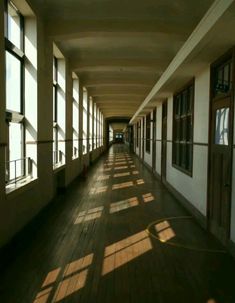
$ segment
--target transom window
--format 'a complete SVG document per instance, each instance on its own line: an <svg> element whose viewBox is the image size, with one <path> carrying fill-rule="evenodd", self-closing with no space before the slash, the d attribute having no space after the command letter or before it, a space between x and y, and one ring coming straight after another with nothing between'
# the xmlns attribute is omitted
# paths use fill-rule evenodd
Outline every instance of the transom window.
<svg viewBox="0 0 235 303"><path fill-rule="evenodd" d="M193 115L194 93L194 84L191 84L174 96L173 119L173 165L178 168L187 173L190 174L192 173L192 164L193 142Z"/></svg>
<svg viewBox="0 0 235 303"><path fill-rule="evenodd" d="M229 59L215 67L214 72L214 78L213 93L214 97L225 94L229 93L232 87L232 60L230 57Z"/></svg>

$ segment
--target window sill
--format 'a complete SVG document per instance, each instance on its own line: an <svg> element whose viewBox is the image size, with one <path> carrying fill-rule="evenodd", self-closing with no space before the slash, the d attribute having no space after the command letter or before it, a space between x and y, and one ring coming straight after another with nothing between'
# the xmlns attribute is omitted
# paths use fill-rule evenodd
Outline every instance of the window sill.
<svg viewBox="0 0 235 303"><path fill-rule="evenodd" d="M65 164L63 163L58 163L54 165L53 166L53 170L55 173L63 169L64 167L65 169Z"/></svg>
<svg viewBox="0 0 235 303"><path fill-rule="evenodd" d="M77 157L72 157L73 162L74 160L78 160L79 158L79 156L75 156Z"/></svg>
<svg viewBox="0 0 235 303"><path fill-rule="evenodd" d="M12 196L14 192L15 193L19 194L27 190L33 186L37 181L38 180L37 178L27 177L21 180L16 183L10 184L5 187L5 190L7 197Z"/></svg>
<svg viewBox="0 0 235 303"><path fill-rule="evenodd" d="M187 175L190 177L193 177L192 172L193 171L189 171L175 164L172 164L172 168L173 167L178 170Z"/></svg>

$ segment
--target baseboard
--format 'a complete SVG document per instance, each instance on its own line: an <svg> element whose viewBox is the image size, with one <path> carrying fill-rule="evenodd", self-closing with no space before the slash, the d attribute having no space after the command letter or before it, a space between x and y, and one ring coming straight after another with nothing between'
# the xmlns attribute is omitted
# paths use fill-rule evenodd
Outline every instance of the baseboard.
<svg viewBox="0 0 235 303"><path fill-rule="evenodd" d="M180 193L170 184L166 181L164 184L166 187L173 195L179 202L197 221L204 229L207 229L207 222L206 218L196 207L191 204L189 200L188 200Z"/></svg>
<svg viewBox="0 0 235 303"><path fill-rule="evenodd" d="M193 216L204 229L207 229L207 222L206 217L201 214L199 210L195 207L180 193L169 183L167 181L163 183L161 180L161 175L156 172L153 171L151 166L148 164L136 154L136 155L144 165L156 178L157 179L162 182L162 184L166 187L183 207Z"/></svg>

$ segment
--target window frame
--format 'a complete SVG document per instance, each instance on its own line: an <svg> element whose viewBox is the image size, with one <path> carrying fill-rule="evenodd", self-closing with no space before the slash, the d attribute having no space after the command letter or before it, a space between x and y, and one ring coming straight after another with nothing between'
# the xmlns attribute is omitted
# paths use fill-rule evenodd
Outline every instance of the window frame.
<svg viewBox="0 0 235 303"><path fill-rule="evenodd" d="M190 80L184 87L174 94L173 99L173 110L172 121L173 119L172 128L172 166L178 170L186 174L191 177L193 176L193 165L194 129L194 113L195 91L195 79ZM180 109L177 108L177 98L179 103L179 97L181 102L186 106L187 112L182 114L181 110L182 104L179 105ZM182 149L184 149L185 158L184 159L185 166L187 165L189 168L185 167L181 164L182 158ZM187 119L191 121L190 133L188 132ZM177 156L176 144L179 144L178 150L179 156L178 154L179 160L176 160ZM192 97L191 102L190 111L187 109L189 108L187 102ZM187 158L187 146L191 147L189 152L188 159ZM177 123L179 123L179 134L177 134ZM187 90L187 96L186 102L184 98L185 98L184 94ZM191 97L189 95L190 88L192 93ZM175 113L179 110L180 114ZM182 135L184 137L182 141L181 139ZM186 125L182 129L182 125ZM188 166L187 164L188 160Z"/></svg>
<svg viewBox="0 0 235 303"><path fill-rule="evenodd" d="M11 110L7 108L7 101L6 99L5 112L5 118L7 125L8 132L7 141L8 139L6 150L6 166L5 181L6 185L12 184L17 182L27 177L26 172L26 140L25 117L24 113L25 111L25 60L26 57L24 52L25 48L24 42L25 32L25 26L24 17L15 5L9 0L5 0L4 5L4 25L5 47L5 59L8 52L12 56L19 61L20 65L20 105L19 103L20 109L19 111ZM21 158L13 160L10 160L10 123L16 123L20 125L21 129L21 140L22 144L21 149ZM9 40L8 14L8 8L9 4L11 6L18 16L20 21L20 49ZM21 167L21 172L20 176L16 177L16 171L15 174L15 178L10 178L10 162L18 160L22 160ZM7 78L6 80L6 86L7 84ZM5 65L6 67L6 60Z"/></svg>
<svg viewBox="0 0 235 303"><path fill-rule="evenodd" d="M80 157L79 152L79 128L80 118L79 114L80 110L79 104L80 106L79 91L79 87L80 83L79 82L79 78L72 78L73 85L72 102L72 142L73 140L72 149L72 160L78 159ZM78 116L77 119L78 119L78 123L75 128L74 125L74 116L76 112ZM74 90L76 91L77 95L77 100L74 95ZM77 107L77 110L75 111L74 112L74 107ZM77 137L76 138L76 139L73 138Z"/></svg>
<svg viewBox="0 0 235 303"><path fill-rule="evenodd" d="M58 59L57 57L53 55L53 167L55 167L61 162L60 159L58 147L58 102L58 85L59 87L58 80ZM55 132L55 141L54 138L54 130ZM54 147L55 145L55 149L54 151Z"/></svg>

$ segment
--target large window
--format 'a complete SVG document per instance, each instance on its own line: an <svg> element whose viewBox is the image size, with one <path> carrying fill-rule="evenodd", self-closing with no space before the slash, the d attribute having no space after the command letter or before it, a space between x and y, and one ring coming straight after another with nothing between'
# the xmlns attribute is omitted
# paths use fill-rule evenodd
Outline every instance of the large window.
<svg viewBox="0 0 235 303"><path fill-rule="evenodd" d="M104 146L104 117L102 113L101 114L101 146Z"/></svg>
<svg viewBox="0 0 235 303"><path fill-rule="evenodd" d="M79 79L73 79L73 104L72 102L73 110L73 123L72 121L73 127L73 159L76 159L79 155Z"/></svg>
<svg viewBox="0 0 235 303"><path fill-rule="evenodd" d="M24 49L24 21L23 17L15 6L9 2L6 2L6 19L5 38L6 74L6 120L8 124L8 146L6 156L6 182L7 184L15 182L29 174L29 159L26 159L25 154L25 127L24 94L24 60L25 56Z"/></svg>
<svg viewBox="0 0 235 303"><path fill-rule="evenodd" d="M56 165L60 160L60 154L58 148L58 61L56 57L53 57L53 165Z"/></svg>
<svg viewBox="0 0 235 303"><path fill-rule="evenodd" d="M146 117L146 152L150 153L150 143L151 127L151 114L148 114Z"/></svg>
<svg viewBox="0 0 235 303"><path fill-rule="evenodd" d="M100 145L100 111L98 107L97 109L97 146L99 149Z"/></svg>
<svg viewBox="0 0 235 303"><path fill-rule="evenodd" d="M113 129L111 125L109 125L109 141L110 143L113 142L114 137L114 133Z"/></svg>
<svg viewBox="0 0 235 303"><path fill-rule="evenodd" d="M192 159L193 145L193 115L194 93L194 85L192 82L191 84L174 96L173 117L173 165L178 168L187 173L190 174L192 173L192 165L193 157Z"/></svg>
<svg viewBox="0 0 235 303"><path fill-rule="evenodd" d="M93 140L94 148L92 149L96 149L97 147L97 107L95 102L94 104L94 113L93 118L94 122L93 120L94 124L94 129Z"/></svg>
<svg viewBox="0 0 235 303"><path fill-rule="evenodd" d="M87 152L87 146L88 128L88 96L87 91L84 87L83 90L83 154L86 154Z"/></svg>
<svg viewBox="0 0 235 303"><path fill-rule="evenodd" d="M93 145L92 147L93 133L93 102L91 97L90 96L89 105L89 151L92 151Z"/></svg>
<svg viewBox="0 0 235 303"><path fill-rule="evenodd" d="M54 56L53 59L53 162L54 168L65 163L65 130L66 132L65 125L65 80L65 60L62 58L58 58Z"/></svg>

